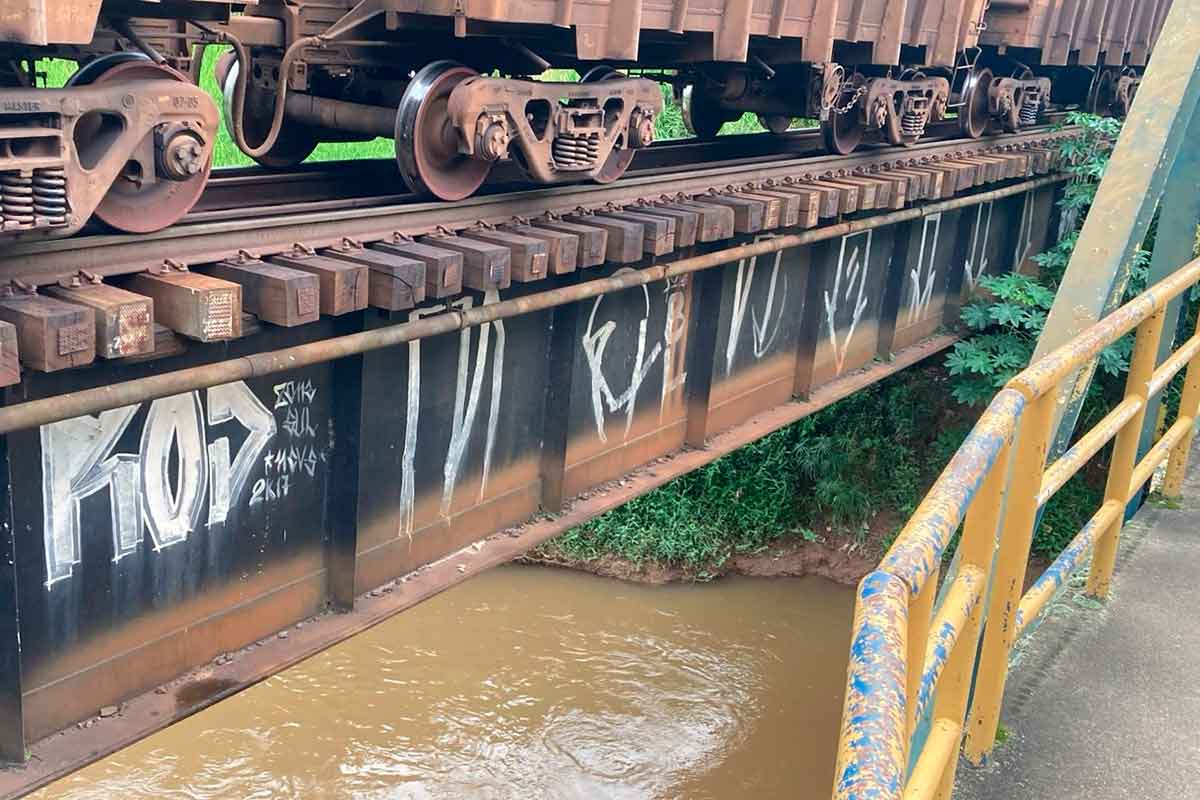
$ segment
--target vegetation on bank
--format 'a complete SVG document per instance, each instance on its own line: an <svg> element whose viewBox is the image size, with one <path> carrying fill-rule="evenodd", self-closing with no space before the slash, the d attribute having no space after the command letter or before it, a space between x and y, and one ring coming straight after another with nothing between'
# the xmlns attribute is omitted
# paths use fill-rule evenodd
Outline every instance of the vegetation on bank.
<svg viewBox="0 0 1200 800"><path fill-rule="evenodd" d="M731 555L754 552L785 538L823 539L846 535L863 542L881 526L890 532L898 516L913 511L925 488L960 443L970 424L958 418L947 390L945 372L937 368L911 371L860 391L834 405L794 423L558 537L533 556L553 560L591 560L611 554L635 563L650 562L683 567L698 575L717 567Z"/></svg>
<svg viewBox="0 0 1200 800"><path fill-rule="evenodd" d="M588 561L606 556L683 567L701 576L733 555L758 551L780 541L799 538L861 544L873 534L880 549L891 541L997 389L1028 364L1119 130L1117 121L1073 113L1066 122L1083 127L1083 137L1064 145L1062 154L1072 178L1059 202L1061 214L1076 222L1057 245L1036 257L1037 275L1004 274L984 279L980 296L962 311L967 334L940 364L909 370L860 392L558 537L533 555L553 562ZM1055 556L1094 512L1102 499L1107 447L1048 503L1032 545L1035 554ZM1079 430L1090 428L1122 395L1132 342L1128 337L1105 351L1080 414ZM1131 298L1146 287L1153 232L1130 266L1125 298ZM1180 377L1167 393L1167 406L1177 403ZM1194 325L1197 304L1191 303L1183 325Z"/></svg>

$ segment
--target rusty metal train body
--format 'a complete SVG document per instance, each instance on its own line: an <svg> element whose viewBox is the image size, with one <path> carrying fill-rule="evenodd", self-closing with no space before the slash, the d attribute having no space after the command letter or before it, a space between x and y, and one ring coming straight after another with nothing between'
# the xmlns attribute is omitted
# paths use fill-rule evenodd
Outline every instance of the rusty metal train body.
<svg viewBox="0 0 1200 800"><path fill-rule="evenodd" d="M287 167L305 159L319 142L393 137L400 173L411 189L451 201L470 196L499 159L513 159L535 181L616 180L639 149L651 143L664 100L655 79L673 84L693 133L705 138L749 110L774 132L783 132L797 115L820 119L827 148L849 154L867 134L903 147L919 140L929 122L956 114L963 136L980 137L989 127L1012 131L1035 122L1051 102L1120 115L1127 106L1171 0L886 0L210 0L0 0L0 240L70 236L92 217L127 233L157 230L179 220L197 200L208 177L220 120L216 104L196 86L205 45L225 49L217 67L229 128L241 150L268 167ZM83 65L64 89L39 88L37 58L71 58ZM577 68L578 83L534 81L549 67Z"/></svg>

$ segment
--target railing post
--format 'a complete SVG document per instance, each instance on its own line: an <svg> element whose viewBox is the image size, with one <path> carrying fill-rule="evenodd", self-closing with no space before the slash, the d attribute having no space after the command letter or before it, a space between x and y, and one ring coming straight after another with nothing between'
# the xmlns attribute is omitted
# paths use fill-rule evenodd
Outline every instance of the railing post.
<svg viewBox="0 0 1200 800"><path fill-rule="evenodd" d="M1170 453L1168 464L1162 487L1162 495L1169 500L1177 500L1181 497L1182 484L1194 435L1196 418L1200 415L1200 352L1189 361L1185 376L1185 381L1180 400L1178 414L1179 418L1190 417L1193 421L1187 432ZM1200 320L1198 320L1196 335L1200 335Z"/></svg>
<svg viewBox="0 0 1200 800"><path fill-rule="evenodd" d="M924 670L924 661L940 571L936 566L928 576L920 593L909 599L906 668L906 753L910 750L913 735L919 722L915 716L918 695Z"/></svg>
<svg viewBox="0 0 1200 800"><path fill-rule="evenodd" d="M1044 471L1055 409L1055 396L1052 392L1029 400L1020 424L1015 445L1015 461L1005 510L997 510L1003 522L991 585L982 648L978 665L975 694L964 750L965 755L973 764L981 764L994 745L1008 669L1009 654L1015 637L1015 616L1022 592L1034 525L1038 510L1037 497ZM1028 396L1030 392L1022 387L1021 391Z"/></svg>
<svg viewBox="0 0 1200 800"><path fill-rule="evenodd" d="M1138 411L1121 429L1114 442L1105 493L1105 502L1117 499L1123 506L1129 501L1130 485L1137 460L1139 440L1145 419L1149 382L1155 368L1159 341L1165 318L1165 310L1160 308L1138 326L1125 389L1125 397L1138 397L1143 401ZM1098 534L1093 553L1086 590L1087 595L1100 599L1107 597L1115 563L1124 516L1117 515L1109 526Z"/></svg>
<svg viewBox="0 0 1200 800"><path fill-rule="evenodd" d="M1001 513L1005 483L1008 475L1012 443L1010 438L1002 447L993 465L968 509L959 551L961 569L974 566L985 576L991 572L997 534L1002 517ZM935 718L948 719L960 725L964 724L971 684L974 673L984 604L982 600L976 604L949 657L938 685L934 714ZM935 800L950 800L953 788L958 758L957 752L945 766ZM988 586L986 582L980 589L982 599L988 598Z"/></svg>

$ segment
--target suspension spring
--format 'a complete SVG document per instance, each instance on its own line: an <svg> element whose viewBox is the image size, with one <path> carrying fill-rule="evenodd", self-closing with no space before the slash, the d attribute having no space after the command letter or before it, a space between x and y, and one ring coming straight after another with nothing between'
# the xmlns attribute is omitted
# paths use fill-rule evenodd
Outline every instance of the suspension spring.
<svg viewBox="0 0 1200 800"><path fill-rule="evenodd" d="M560 169L580 170L592 168L598 160L600 144L600 138L598 133L580 135L566 134L561 134L555 138L552 144L552 154L556 167Z"/></svg>
<svg viewBox="0 0 1200 800"><path fill-rule="evenodd" d="M1027 89L1022 96L1021 107L1019 111L1019 125L1024 126L1036 124L1039 114L1041 102L1040 92Z"/></svg>
<svg viewBox="0 0 1200 800"><path fill-rule="evenodd" d="M900 122L901 132L904 136L921 137L924 133L928 118L928 109L925 107L917 107L906 111L902 114Z"/></svg>
<svg viewBox="0 0 1200 800"><path fill-rule="evenodd" d="M32 182L33 188L33 200L36 216L50 225L66 225L68 220L67 192L65 170L61 168L42 168L34 170Z"/></svg>
<svg viewBox="0 0 1200 800"><path fill-rule="evenodd" d="M4 228L23 227L33 226L35 220L35 206L32 174L24 175L14 171L0 174L0 211Z"/></svg>

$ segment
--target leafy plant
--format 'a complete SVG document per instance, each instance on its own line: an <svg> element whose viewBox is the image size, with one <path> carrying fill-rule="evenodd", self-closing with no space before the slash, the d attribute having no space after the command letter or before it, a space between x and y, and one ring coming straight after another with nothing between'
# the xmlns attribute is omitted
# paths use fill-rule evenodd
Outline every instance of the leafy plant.
<svg viewBox="0 0 1200 800"><path fill-rule="evenodd" d="M977 334L956 343L946 359L947 371L954 376L950 390L957 401L969 406L979 406L988 403L999 389L1028 364L1054 299L1054 292L1033 277L1013 273L984 277L979 284L987 294L964 307L961 316L963 323Z"/></svg>

